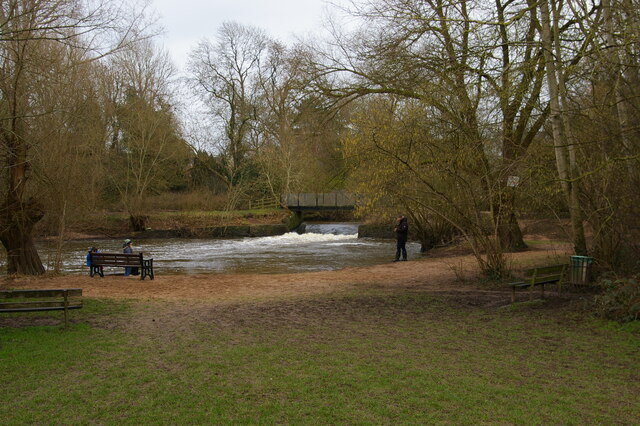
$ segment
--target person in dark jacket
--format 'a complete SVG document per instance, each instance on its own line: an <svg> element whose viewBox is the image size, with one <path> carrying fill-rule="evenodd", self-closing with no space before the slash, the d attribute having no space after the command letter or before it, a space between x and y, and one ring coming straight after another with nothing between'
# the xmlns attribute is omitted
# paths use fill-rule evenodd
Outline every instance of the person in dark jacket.
<svg viewBox="0 0 640 426"><path fill-rule="evenodd" d="M91 253L97 253L98 251L99 250L95 247L91 247L86 256L86 265L87 267L91 267Z"/></svg>
<svg viewBox="0 0 640 426"><path fill-rule="evenodd" d="M132 245L132 241L129 239L125 239L123 245L123 253L128 254L134 253L133 252ZM125 267L125 269L124 276L128 276L132 274L132 268L130 267Z"/></svg>
<svg viewBox="0 0 640 426"><path fill-rule="evenodd" d="M399 261L401 256L403 261L407 260L406 242L408 237L408 223L407 218L400 214L396 219L396 224L394 230L396 234L396 239L397 243L395 261Z"/></svg>
<svg viewBox="0 0 640 426"><path fill-rule="evenodd" d="M98 247L91 247L91 249L87 252L86 259L86 266L90 268L92 267L91 254L92 253L99 253L99 250L96 248ZM103 270L103 268L101 265L100 268L100 272L104 271Z"/></svg>

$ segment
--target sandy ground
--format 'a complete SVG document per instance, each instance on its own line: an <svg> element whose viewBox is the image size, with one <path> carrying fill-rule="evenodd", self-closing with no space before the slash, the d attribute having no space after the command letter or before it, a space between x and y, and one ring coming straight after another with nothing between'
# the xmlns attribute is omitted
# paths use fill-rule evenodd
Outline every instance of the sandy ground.
<svg viewBox="0 0 640 426"><path fill-rule="evenodd" d="M473 278L478 276L477 262L472 256L447 254L446 256L426 257L406 262L390 263L367 267L348 268L336 271L288 274L212 274L190 275L157 275L153 281L119 275L106 275L121 272L114 268L106 268L104 278L91 278L87 275L72 275L52 277L24 278L4 278L0 280L0 289L73 288L82 288L84 297L97 298L180 300L192 300L214 302L279 299L358 291L358 289L372 288L391 290L405 288L431 292L471 292L482 291ZM565 247L548 244L520 253L510 254L508 259L517 270L520 265L548 264L566 260Z"/></svg>

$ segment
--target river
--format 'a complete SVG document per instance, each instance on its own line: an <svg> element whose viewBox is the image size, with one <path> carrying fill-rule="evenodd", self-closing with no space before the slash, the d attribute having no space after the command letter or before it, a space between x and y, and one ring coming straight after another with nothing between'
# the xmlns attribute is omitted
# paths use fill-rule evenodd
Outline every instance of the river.
<svg viewBox="0 0 640 426"><path fill-rule="evenodd" d="M363 238L357 238L357 223L331 223L327 224L307 224L305 234L289 233L280 236L236 239L165 239L161 240L147 239L134 241L134 252L143 252L145 257L153 257L155 274L170 273L190 274L199 273L287 273L311 271L336 270L351 266L365 266L393 261L395 253L395 241ZM67 273L87 273L88 269L84 265L86 253L92 245L105 252L122 252L121 240L83 240L66 242L63 248L63 271ZM54 254L53 247L45 243L39 243L38 248L43 262L47 265ZM410 259L420 256L420 244L409 242L407 248ZM117 268L107 268L105 273L117 273ZM0 259L1 267L5 269L5 259Z"/></svg>

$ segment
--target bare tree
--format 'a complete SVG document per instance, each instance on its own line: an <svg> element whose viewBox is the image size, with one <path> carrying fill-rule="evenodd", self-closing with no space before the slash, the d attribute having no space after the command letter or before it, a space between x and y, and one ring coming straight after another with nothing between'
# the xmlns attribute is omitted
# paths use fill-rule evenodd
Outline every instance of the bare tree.
<svg viewBox="0 0 640 426"><path fill-rule="evenodd" d="M220 29L215 42L204 40L191 52L189 66L193 88L201 97L208 109L214 127L219 133L210 135L212 147L218 155L220 164L214 171L226 182L229 189L241 184L248 164L248 156L251 150L251 134L256 124L258 113L259 81L260 63L265 59L269 43L267 36L260 30L235 23L224 23Z"/></svg>
<svg viewBox="0 0 640 426"><path fill-rule="evenodd" d="M33 226L44 216L42 204L35 196L30 184L32 180L32 160L34 151L47 148L37 145L33 133L42 126L42 119L58 108L57 103L45 104L42 93L47 90L49 74L54 71L64 73L65 69L56 69L53 65L58 59L50 45L57 45L72 49L78 49L82 54L67 57L74 60L65 68L72 71L74 64L95 60L125 45L132 40L141 36L139 23L142 17L140 10L116 7L106 2L94 2L87 4L79 0L7 0L0 5L0 139L1 153L6 166L5 194L0 207L0 239L7 251L8 261L7 265L8 273L41 274L44 270L32 239Z"/></svg>
<svg viewBox="0 0 640 426"><path fill-rule="evenodd" d="M185 169L191 151L180 136L179 126L171 103L174 69L166 51L159 51L150 41L146 40L116 54L109 65L111 83L107 92L107 99L111 101L112 116L109 120L111 136L107 138L110 143L109 154L110 185L115 189L125 209L129 213L131 226L136 231L143 231L146 227L146 217L144 213L144 200L150 192L165 188L170 180L171 176Z"/></svg>
<svg viewBox="0 0 640 426"><path fill-rule="evenodd" d="M316 56L315 66L319 91L341 105L363 96L385 93L421 101L428 108L441 114L442 118L455 124L459 136L475 147L478 177L483 180L499 243L506 250L526 248L516 218L515 190L507 186L508 176L517 175L525 153L544 123L549 109L540 99L544 75L543 51L537 42L538 37L535 5L529 1L499 1L482 6L470 1L452 2L435 1L418 2L398 0L376 0L357 4L352 13L366 22L366 29L350 37L338 33L332 45ZM493 142L494 136L499 136L499 143ZM492 158L498 154L500 164Z"/></svg>
<svg viewBox="0 0 640 426"><path fill-rule="evenodd" d="M577 189L570 194L579 199L574 204L594 235L587 246L590 255L595 256L600 265L618 271L632 269L638 254L636 220L639 202L637 192L640 147L637 143L639 132L636 123L639 117L638 91L640 87L638 76L637 52L640 40L637 29L638 15L636 1L612 1L592 2L581 0L573 0L566 3L549 3L554 52L553 60L560 66L563 73L557 73L558 92L560 96L559 106L567 144L560 144L560 152L565 154L571 177L571 184ZM554 36L556 27L561 28L559 43Z"/></svg>
<svg viewBox="0 0 640 426"><path fill-rule="evenodd" d="M416 221L415 226L425 251L444 241L449 242L454 236L461 235L468 241L481 268L487 275L501 277L507 273L506 262L496 239L490 216L481 211L481 207L487 203L486 194L482 189L483 183L478 177L477 170L473 168L477 154L474 148L456 135L452 124L443 120L436 114L428 114L420 102L380 95L358 103L360 108L354 113L352 131L344 140L344 149L351 172L351 182L357 193L364 198L360 210L388 213L390 208L401 208Z"/></svg>
<svg viewBox="0 0 640 426"><path fill-rule="evenodd" d="M90 62L75 64L71 70L66 69L76 58L64 58L64 55L82 54L76 50L50 45L49 50L57 49L61 57L55 61L55 67L64 71L52 73L47 82L47 90L42 93L44 103L57 106L56 110L41 118L39 127L33 131L32 135L35 146L46 146L46 149L33 150L32 169L38 186L34 186L33 194L42 204L47 214L39 225L39 231L44 230L56 236L54 257L49 259L50 265L57 273L60 269L62 260L61 255L67 232L68 225L81 218L94 209L100 196L104 174L104 123L96 76L96 63Z"/></svg>

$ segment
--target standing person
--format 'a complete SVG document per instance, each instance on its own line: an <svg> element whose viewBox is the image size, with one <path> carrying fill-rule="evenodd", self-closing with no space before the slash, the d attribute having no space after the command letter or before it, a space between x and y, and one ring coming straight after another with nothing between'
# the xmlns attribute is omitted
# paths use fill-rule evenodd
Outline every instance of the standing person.
<svg viewBox="0 0 640 426"><path fill-rule="evenodd" d="M407 262L407 257L406 244L408 236L408 223L407 218L400 214L397 216L394 231L396 234L396 239L397 243L396 248L396 254L394 262L399 261L402 253L402 260Z"/></svg>
<svg viewBox="0 0 640 426"><path fill-rule="evenodd" d="M132 246L132 242L129 238L124 240L123 249L123 253L128 254L132 254L133 252ZM131 267L125 267L125 269L124 276L128 276L131 275L132 269Z"/></svg>

